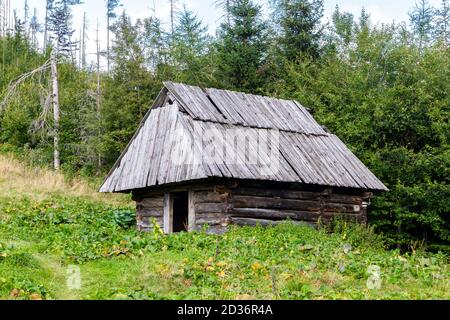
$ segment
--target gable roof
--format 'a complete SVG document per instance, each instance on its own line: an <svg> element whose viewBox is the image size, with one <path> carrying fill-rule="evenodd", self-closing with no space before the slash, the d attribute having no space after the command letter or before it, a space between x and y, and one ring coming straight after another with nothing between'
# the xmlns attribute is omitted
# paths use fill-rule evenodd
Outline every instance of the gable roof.
<svg viewBox="0 0 450 320"><path fill-rule="evenodd" d="M371 190L388 190L345 145L338 137L325 131L304 107L294 100L285 100L217 89L208 89L165 81L164 86L153 105L144 118L135 134L111 170L100 189L101 192L119 192L171 183L215 177L293 182L317 185L355 188ZM226 139L228 132L238 132L236 139L242 136L258 139L272 134L277 144L276 148L269 147L265 153L255 149L255 144L248 141L236 144L234 139L231 143ZM218 150L225 147L229 150L234 148L241 149L235 156L234 162L227 161L224 154L213 156L204 161L205 143L207 148ZM251 161L243 155L250 150L258 158ZM214 139L204 142L204 135L215 131Z"/></svg>

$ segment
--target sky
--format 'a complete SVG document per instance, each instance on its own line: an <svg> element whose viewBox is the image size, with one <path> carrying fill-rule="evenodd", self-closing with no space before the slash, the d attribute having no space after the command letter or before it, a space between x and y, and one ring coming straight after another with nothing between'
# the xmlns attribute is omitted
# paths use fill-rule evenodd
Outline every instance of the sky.
<svg viewBox="0 0 450 320"><path fill-rule="evenodd" d="M324 0L325 12L324 20L327 21L338 4L342 11L350 12L358 17L363 7L370 14L371 20L374 24L407 21L408 19L408 13L415 4L415 0ZM81 29L83 13L87 13L89 32L88 31L89 39L88 46L89 60L94 60L95 44L95 31L98 19L100 34L100 45L103 50L106 46L106 31L105 0L84 0L84 4L73 7L73 24L75 29ZM123 6L117 10L120 14L124 9L133 19L149 17L155 11L156 16L161 19L164 28L169 29L170 15L170 4L169 0L121 0ZM213 34L222 21L223 13L215 4L216 0L176 0L177 8L181 9L185 3L188 9L196 13L201 20L208 26L209 32ZM45 0L28 0L31 16L34 9L36 7L38 19L42 22L44 20L45 12ZM16 10L19 17L23 17L25 0L11 0L12 8ZM427 0L432 6L440 6L441 0ZM268 2L265 0L256 0L254 1L263 4ZM79 37L79 32L75 32L75 37Z"/></svg>

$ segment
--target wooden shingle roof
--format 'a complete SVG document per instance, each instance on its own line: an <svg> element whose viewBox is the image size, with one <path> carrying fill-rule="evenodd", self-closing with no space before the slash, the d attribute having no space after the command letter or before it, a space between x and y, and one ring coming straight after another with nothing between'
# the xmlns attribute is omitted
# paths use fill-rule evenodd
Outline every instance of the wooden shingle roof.
<svg viewBox="0 0 450 320"><path fill-rule="evenodd" d="M215 177L293 182L315 185L355 188L371 190L388 190L383 184L345 145L338 137L325 131L304 107L294 100L284 100L224 90L202 88L169 82L165 82L163 88L153 106L146 115L136 133L111 170L100 189L101 192L119 192L171 183ZM225 139L227 133L237 129L240 136L254 137L276 133L278 145L271 159L265 152L257 152L253 143L238 143L231 146L229 141ZM250 161L244 156L245 152L237 153L238 161L231 162L217 155L205 162L204 156L205 144L207 148L219 149L247 148L246 152L257 157L256 161ZM206 132L216 132L215 138L207 142L203 140Z"/></svg>

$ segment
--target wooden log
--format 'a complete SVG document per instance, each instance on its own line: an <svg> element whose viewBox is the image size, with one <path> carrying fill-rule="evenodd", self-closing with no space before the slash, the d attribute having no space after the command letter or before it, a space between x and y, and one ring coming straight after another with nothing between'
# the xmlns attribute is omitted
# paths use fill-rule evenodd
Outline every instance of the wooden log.
<svg viewBox="0 0 450 320"><path fill-rule="evenodd" d="M284 222L286 221L280 220L276 221L264 219L243 218L234 217L233 219L232 217L232 223L237 225L244 226L255 226L259 225L264 226L276 225ZM296 221L291 221L294 223L300 223L302 222Z"/></svg>
<svg viewBox="0 0 450 320"><path fill-rule="evenodd" d="M210 191L197 191L199 192L195 192L195 203L221 203L226 202L227 199L229 194L227 193L222 193Z"/></svg>
<svg viewBox="0 0 450 320"><path fill-rule="evenodd" d="M361 197L360 196L356 196L340 194L331 194L323 198L326 199L326 201L337 203L350 204L361 205L363 201Z"/></svg>
<svg viewBox="0 0 450 320"><path fill-rule="evenodd" d="M223 193L230 193L231 191L229 187L222 185L215 185L213 189L214 192Z"/></svg>
<svg viewBox="0 0 450 320"><path fill-rule="evenodd" d="M224 213L228 211L228 204L226 203L196 203L195 206L195 212L198 216L204 213L218 213L216 212Z"/></svg>
<svg viewBox="0 0 450 320"><path fill-rule="evenodd" d="M137 211L138 214L145 217L162 217L163 215L163 208L159 209L151 208L139 208Z"/></svg>
<svg viewBox="0 0 450 320"><path fill-rule="evenodd" d="M213 213L206 213L199 215L196 216L196 224L200 224L201 225L205 224L216 225L228 225L230 221L230 217L226 214L221 212L217 212Z"/></svg>
<svg viewBox="0 0 450 320"><path fill-rule="evenodd" d="M161 217L157 218L151 217L137 217L137 229L139 230L143 230L152 228L153 224L153 222L156 222L162 229L163 225L163 220Z"/></svg>
<svg viewBox="0 0 450 320"><path fill-rule="evenodd" d="M332 212L351 213L359 213L361 209L360 205L345 204L339 203L335 203L325 202L324 205L324 211Z"/></svg>
<svg viewBox="0 0 450 320"><path fill-rule="evenodd" d="M267 189L263 188L240 187L232 191L234 195L243 195L265 197L274 197L287 199L308 200L319 200L320 196L320 192L297 191L291 190Z"/></svg>
<svg viewBox="0 0 450 320"><path fill-rule="evenodd" d="M316 212L301 211L281 210L268 209L246 208L234 208L230 213L230 217L240 217L262 219L278 220L289 219L303 221L316 221L320 215L318 211Z"/></svg>
<svg viewBox="0 0 450 320"><path fill-rule="evenodd" d="M144 198L141 200L136 202L137 207L138 206L156 208L163 208L164 202L164 201L163 197L157 197L155 198Z"/></svg>
<svg viewBox="0 0 450 320"><path fill-rule="evenodd" d="M279 209L294 210L311 211L315 212L320 210L320 201L296 200L290 199L272 198L264 197L246 196L234 195L231 199L234 208L256 208Z"/></svg>

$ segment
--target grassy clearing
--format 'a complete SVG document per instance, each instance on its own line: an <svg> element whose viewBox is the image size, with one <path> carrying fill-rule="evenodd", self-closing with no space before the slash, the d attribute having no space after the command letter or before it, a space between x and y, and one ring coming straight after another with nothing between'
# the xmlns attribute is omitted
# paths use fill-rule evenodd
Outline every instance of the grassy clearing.
<svg viewBox="0 0 450 320"><path fill-rule="evenodd" d="M339 224L335 230L316 230L304 225L283 224L272 228L234 228L223 236L209 235L203 232L165 236L160 233L141 234L126 226L127 218L134 214L128 197L99 195L89 186L81 182L66 182L63 177L48 171L29 169L9 158L0 158L0 299L9 299L252 299L449 299L450 270L447 256L443 254L430 254L419 251L403 255L396 251L385 250L380 237L358 226ZM81 289L71 290L67 285L67 269L73 265L80 267ZM380 268L380 287L370 288L371 280L377 280L368 272L374 265Z"/></svg>

